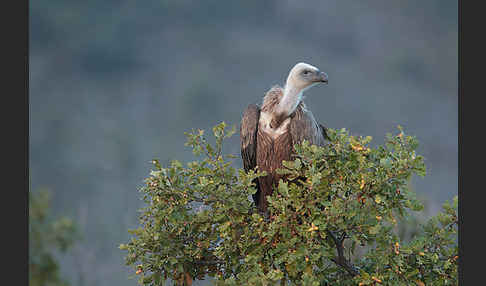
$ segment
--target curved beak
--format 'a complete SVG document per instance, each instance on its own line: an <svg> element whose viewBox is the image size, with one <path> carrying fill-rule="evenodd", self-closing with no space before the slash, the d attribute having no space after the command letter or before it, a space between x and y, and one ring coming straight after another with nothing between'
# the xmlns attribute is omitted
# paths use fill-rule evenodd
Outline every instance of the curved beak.
<svg viewBox="0 0 486 286"><path fill-rule="evenodd" d="M328 77L326 73L324 72L319 71L318 74L318 81L321 82L326 83L327 85L328 81Z"/></svg>

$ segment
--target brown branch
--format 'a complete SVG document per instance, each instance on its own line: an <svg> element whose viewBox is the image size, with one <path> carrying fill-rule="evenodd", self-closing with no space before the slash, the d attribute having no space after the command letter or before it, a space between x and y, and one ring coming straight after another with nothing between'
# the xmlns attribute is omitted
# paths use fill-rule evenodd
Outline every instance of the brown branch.
<svg viewBox="0 0 486 286"><path fill-rule="evenodd" d="M213 265L224 264L225 262L226 261L218 260L202 260L198 261L194 261L190 262L193 264L204 265Z"/></svg>
<svg viewBox="0 0 486 286"><path fill-rule="evenodd" d="M333 262L342 267L352 276L356 276L360 274L359 273L358 269L351 264L349 260L347 260L344 254L344 247L343 243L346 236L344 234L339 240L331 231L327 231L328 234L332 239L336 247L337 252L338 254L337 259L331 259Z"/></svg>

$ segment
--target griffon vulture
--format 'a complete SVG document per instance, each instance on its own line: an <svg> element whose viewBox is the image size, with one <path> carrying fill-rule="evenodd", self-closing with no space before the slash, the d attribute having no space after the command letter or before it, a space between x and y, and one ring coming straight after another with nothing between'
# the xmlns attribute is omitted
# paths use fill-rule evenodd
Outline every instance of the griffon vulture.
<svg viewBox="0 0 486 286"><path fill-rule="evenodd" d="M274 188L278 183L281 176L275 170L282 167L282 160L290 160L294 144L307 140L311 144L322 146L327 138L325 127L317 122L311 112L303 102L303 92L318 83L328 83L327 75L314 66L304 63L298 63L290 71L284 87L274 86L265 94L261 107L251 103L244 112L241 122L240 131L241 154L245 172L258 166L258 170L267 172L266 176L258 178L255 182L257 191L253 196L253 200L260 211L267 213L267 201L266 196L271 194Z"/></svg>

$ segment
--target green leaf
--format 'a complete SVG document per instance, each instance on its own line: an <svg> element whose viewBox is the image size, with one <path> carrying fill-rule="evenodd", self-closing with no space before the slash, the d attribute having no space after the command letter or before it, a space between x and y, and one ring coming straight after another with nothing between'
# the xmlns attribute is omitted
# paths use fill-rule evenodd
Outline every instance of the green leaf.
<svg viewBox="0 0 486 286"><path fill-rule="evenodd" d="M375 235L373 234L377 234L380 230L381 229L381 225L379 224L378 224L374 226L369 229L369 233Z"/></svg>
<svg viewBox="0 0 486 286"><path fill-rule="evenodd" d="M168 168L152 170L141 192L145 206L140 211L139 227L128 232L133 236L118 248L126 253L125 262L137 271L143 266L143 273L137 272L141 283L161 284L164 280L189 271L193 277L200 275L214 277L215 285L271 285L284 282L288 285L356 285L363 284L399 285L436 282L442 285L446 276L451 286L457 284L457 203L457 198L443 206L443 211L426 223L412 219L423 206L408 186L412 175L425 173L425 167L422 156L416 154L417 140L411 136L388 134L384 145L372 148L365 146L373 139L368 136L350 136L346 129L328 131L330 141L324 146L311 145L307 140L295 145L295 156L276 170L281 179L267 198L268 208L266 213L261 213L250 196L256 192L255 179L268 174L254 170L236 169L229 160L235 156L222 154L224 141L236 130L227 131L225 122L213 127L213 140L205 140L202 129L187 133L187 144L196 155L203 155L183 166L175 159ZM336 263L336 241L342 241L344 256L361 272L353 278L342 265ZM69 224L58 223L56 227L61 230Z"/></svg>

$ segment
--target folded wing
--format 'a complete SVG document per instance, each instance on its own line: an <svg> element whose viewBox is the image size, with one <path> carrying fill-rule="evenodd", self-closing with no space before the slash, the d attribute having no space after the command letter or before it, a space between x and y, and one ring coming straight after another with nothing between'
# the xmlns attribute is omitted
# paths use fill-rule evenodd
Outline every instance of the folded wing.
<svg viewBox="0 0 486 286"><path fill-rule="evenodd" d="M256 167L257 145L257 137L258 125L260 114L260 108L254 104L250 104L244 112L241 122L240 130L241 155L243 162L244 170L248 171ZM254 201L257 206L259 205L260 189L258 180L257 179L253 181L256 185L257 192L252 195Z"/></svg>

